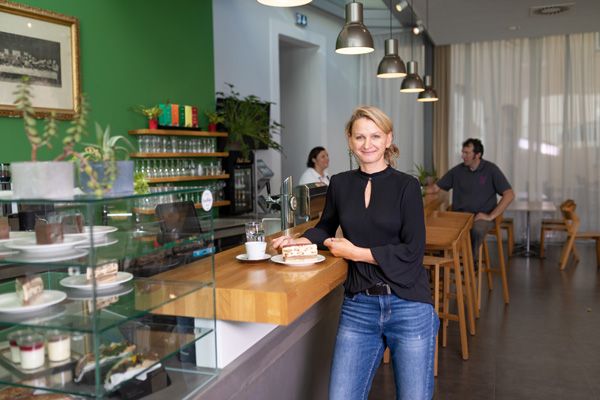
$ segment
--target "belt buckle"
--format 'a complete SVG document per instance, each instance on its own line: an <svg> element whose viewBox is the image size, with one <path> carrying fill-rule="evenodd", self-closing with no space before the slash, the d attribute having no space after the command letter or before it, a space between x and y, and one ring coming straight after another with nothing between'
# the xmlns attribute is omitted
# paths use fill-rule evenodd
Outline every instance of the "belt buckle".
<svg viewBox="0 0 600 400"><path fill-rule="evenodd" d="M391 293L391 289L389 285L384 283L382 283L374 286L365 290L365 294L369 296L388 295L392 294ZM371 289L377 289L373 291L377 292L372 294Z"/></svg>

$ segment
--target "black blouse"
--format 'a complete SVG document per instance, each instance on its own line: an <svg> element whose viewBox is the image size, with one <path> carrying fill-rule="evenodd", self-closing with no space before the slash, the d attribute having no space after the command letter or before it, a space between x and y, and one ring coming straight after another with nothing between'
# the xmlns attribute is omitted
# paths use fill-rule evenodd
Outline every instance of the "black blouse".
<svg viewBox="0 0 600 400"><path fill-rule="evenodd" d="M315 227L306 231L303 236L321 246L326 238L334 237L337 227L341 226L344 237L357 246L370 249L378 265L348 260L349 270L344 286L347 293L358 293L380 282L388 283L398 297L408 300L431 303L431 295L427 274L422 264L425 245L425 230L423 205L421 192L418 181L413 177L389 167L384 170L370 175L359 170L350 171L334 175L331 179L327 193L325 207L320 221ZM371 196L369 207L365 208L364 199L364 191L369 180L371 180Z"/></svg>

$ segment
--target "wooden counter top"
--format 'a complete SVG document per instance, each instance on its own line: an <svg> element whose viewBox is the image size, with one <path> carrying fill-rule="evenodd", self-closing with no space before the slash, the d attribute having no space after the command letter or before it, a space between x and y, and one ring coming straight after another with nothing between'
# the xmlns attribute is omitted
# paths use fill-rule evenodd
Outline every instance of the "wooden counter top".
<svg viewBox="0 0 600 400"><path fill-rule="evenodd" d="M245 253L242 245L215 255L214 260L216 283L216 318L222 320L267 323L282 325L288 325L336 287L344 282L347 271L347 264L345 260L333 257L326 251L319 252L327 258L322 262L308 267L291 267L269 262L243 263L235 259L236 255ZM154 312L165 314L201 318L213 316L214 303L211 288L200 290L162 307ZM183 281L207 281L210 274L212 264L208 258L156 275L156 279ZM424 207L426 216L447 202L447 196L441 195L429 195L424 198ZM314 220L285 231L289 235L299 235L318 222ZM272 249L267 248L267 253L276 254ZM144 306L143 299L140 299L140 307ZM280 233L267 238L268 241Z"/></svg>
<svg viewBox="0 0 600 400"><path fill-rule="evenodd" d="M301 267L291 267L269 262L243 263L235 259L236 255L246 253L243 246L237 247L215 255L214 259L216 282L216 318L222 320L268 323L282 325L288 325L345 280L347 268L347 263L342 259L332 257L328 251L319 252L326 257L325 261L311 266ZM201 290L158 309L157 313L190 317L205 318L211 314L212 305L211 290ZM184 281L205 281L210 273L210 260L203 260L154 276L157 279ZM315 220L286 231L290 235L299 235L318 221ZM267 248L268 253L275 254L274 250Z"/></svg>

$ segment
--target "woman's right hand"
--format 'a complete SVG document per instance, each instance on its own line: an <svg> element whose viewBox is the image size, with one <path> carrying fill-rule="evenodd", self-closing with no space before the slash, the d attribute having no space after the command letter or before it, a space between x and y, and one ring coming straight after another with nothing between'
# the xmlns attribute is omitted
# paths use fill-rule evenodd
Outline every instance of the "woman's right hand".
<svg viewBox="0 0 600 400"><path fill-rule="evenodd" d="M284 246L289 245L301 244L310 243L309 239L303 238L299 238L295 239L290 236L286 235L284 235L274 239L271 241L271 245L273 249L277 250Z"/></svg>

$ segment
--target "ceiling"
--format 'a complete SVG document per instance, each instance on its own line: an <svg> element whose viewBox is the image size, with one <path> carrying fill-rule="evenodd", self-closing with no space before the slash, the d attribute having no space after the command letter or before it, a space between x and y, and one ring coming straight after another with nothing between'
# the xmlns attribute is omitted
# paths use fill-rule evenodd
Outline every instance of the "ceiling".
<svg viewBox="0 0 600 400"><path fill-rule="evenodd" d="M429 0L429 36L436 45L505 39L554 35L572 33L600 31L600 0ZM363 0L364 8L364 18L366 26L374 32L389 29L389 16L388 5L390 0ZM350 0L313 0L312 6L344 19L344 6ZM567 4L571 6L568 11L557 15L535 15L530 12L530 7ZM399 13L394 10L394 28L411 27L410 12L406 11ZM414 9L418 19L423 20L426 26L426 0L414 0ZM393 6L400 0L392 0Z"/></svg>

